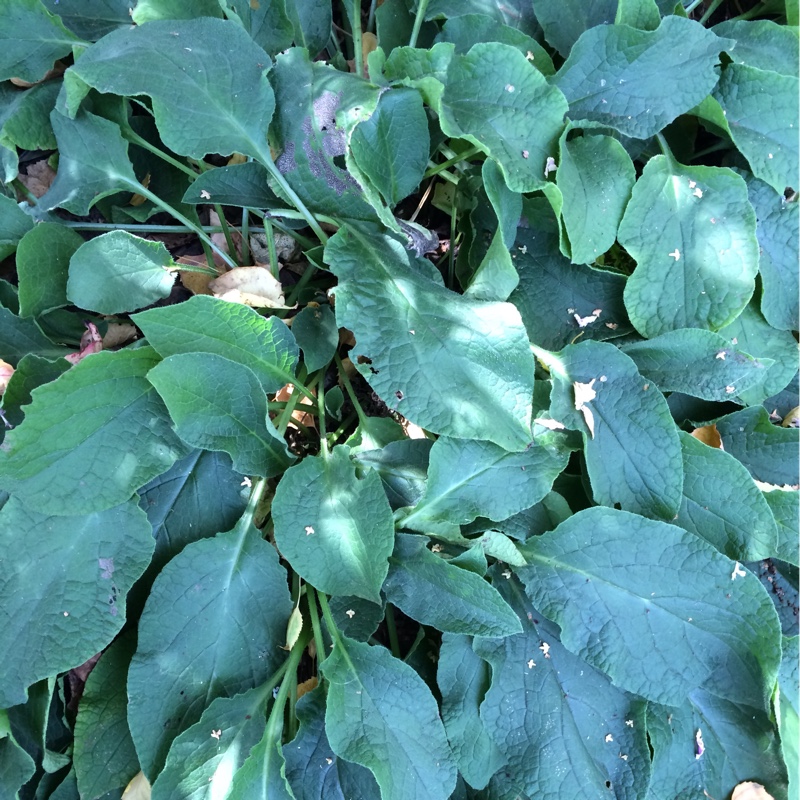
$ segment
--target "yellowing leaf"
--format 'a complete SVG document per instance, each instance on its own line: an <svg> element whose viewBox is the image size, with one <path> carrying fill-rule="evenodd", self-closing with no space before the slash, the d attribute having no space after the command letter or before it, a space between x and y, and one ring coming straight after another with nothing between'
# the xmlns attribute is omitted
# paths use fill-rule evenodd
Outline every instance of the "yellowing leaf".
<svg viewBox="0 0 800 800"><path fill-rule="evenodd" d="M4 393L10 379L14 373L15 370L13 366L5 361L0 360L0 396Z"/></svg>
<svg viewBox="0 0 800 800"><path fill-rule="evenodd" d="M141 771L130 781L123 793L122 800L150 800L151 796L151 787L147 779Z"/></svg>
<svg viewBox="0 0 800 800"><path fill-rule="evenodd" d="M573 382L573 386L575 397L575 408L583 414L586 424L589 429L591 437L594 438L594 419L592 411L585 404L596 398L596 392L592 387L595 382L594 378L588 383Z"/></svg>
<svg viewBox="0 0 800 800"><path fill-rule="evenodd" d="M774 800L773 796L768 793L762 785L754 782L743 782L735 787L730 800Z"/></svg>
<svg viewBox="0 0 800 800"><path fill-rule="evenodd" d="M724 450L721 438L715 425L711 424L697 428L690 435L697 439L703 443L711 447Z"/></svg>
<svg viewBox="0 0 800 800"><path fill-rule="evenodd" d="M286 644L282 649L291 650L298 640L303 628L303 622L302 613L297 605L290 615L287 626Z"/></svg>
<svg viewBox="0 0 800 800"><path fill-rule="evenodd" d="M211 281L208 286L214 296L229 301L254 307L287 308L281 284L272 275L269 270L263 267L238 267Z"/></svg>

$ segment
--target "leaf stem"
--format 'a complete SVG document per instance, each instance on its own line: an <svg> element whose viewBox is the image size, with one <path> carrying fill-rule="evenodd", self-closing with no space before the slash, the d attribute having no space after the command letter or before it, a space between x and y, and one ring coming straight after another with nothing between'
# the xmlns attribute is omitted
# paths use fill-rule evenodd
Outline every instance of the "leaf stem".
<svg viewBox="0 0 800 800"><path fill-rule="evenodd" d="M286 299L286 304L290 306L297 302L300 293L308 283L316 272L317 268L314 264L309 261L309 263L297 283L292 288Z"/></svg>
<svg viewBox="0 0 800 800"><path fill-rule="evenodd" d="M326 595L322 592L318 591L317 596L325 623L328 629L329 633L335 644L340 645L344 649L341 634L334 621L328 604Z"/></svg>
<svg viewBox="0 0 800 800"><path fill-rule="evenodd" d="M314 588L306 583L306 592L308 603L309 614L311 619L315 648L317 652L316 660L318 666L326 656L324 640L317 605L317 596L318 594Z"/></svg>
<svg viewBox="0 0 800 800"><path fill-rule="evenodd" d="M250 225L249 210L243 207L242 212L241 232L242 240L242 260L244 264L248 264L252 263L249 243Z"/></svg>
<svg viewBox="0 0 800 800"><path fill-rule="evenodd" d="M196 225L176 209L167 203L145 187L135 182L129 184L136 189L134 190L170 214L190 229L203 241L222 258L222 260L232 268L236 268L238 266L234 260L211 240L211 238L202 230L202 226Z"/></svg>
<svg viewBox="0 0 800 800"><path fill-rule="evenodd" d="M157 156L157 157L170 164L194 180L198 177L198 173L185 164L179 161L168 154L142 137L127 125L121 126L122 136L130 142L139 146Z"/></svg>
<svg viewBox="0 0 800 800"><path fill-rule="evenodd" d="M370 5L368 16L367 27L367 32L373 32L375 24L375 14L376 10L377 0L371 0Z"/></svg>
<svg viewBox="0 0 800 800"><path fill-rule="evenodd" d="M214 208L217 215L218 216L229 254L235 259L236 255L236 251L230 230L230 228L224 215L224 210L220 204L214 204Z"/></svg>
<svg viewBox="0 0 800 800"><path fill-rule="evenodd" d="M286 663L285 677L281 682L280 688L271 710L267 724L267 730L271 739L276 739L283 726L283 717L284 709L291 687L292 681L287 677L294 674L296 683L296 671L303 653L311 636L310 632L304 631L300 636L291 651Z"/></svg>
<svg viewBox="0 0 800 800"><path fill-rule="evenodd" d="M672 171L677 172L678 164L663 134L657 132L656 136L663 154L666 158Z"/></svg>
<svg viewBox="0 0 800 800"><path fill-rule="evenodd" d="M240 523L245 531L253 521L259 503L263 495L267 482L266 478L259 478L252 487L251 493L245 510L241 518Z"/></svg>
<svg viewBox="0 0 800 800"><path fill-rule="evenodd" d="M269 267L271 273L277 281L279 278L280 266L278 260L273 227L270 219L265 214L264 219L264 229L267 241L270 262Z"/></svg>
<svg viewBox="0 0 800 800"><path fill-rule="evenodd" d="M457 154L451 158L427 170L423 176L423 180L431 177L463 161L467 160L473 156L484 152L481 148L474 146L460 154Z"/></svg>
<svg viewBox="0 0 800 800"><path fill-rule="evenodd" d="M317 404L319 412L317 419L320 442L321 452L324 460L329 459L329 452L326 434L326 418L325 401L324 380L319 380L317 391ZM322 377L324 374L324 368L318 374Z"/></svg>
<svg viewBox="0 0 800 800"><path fill-rule="evenodd" d="M714 14L718 7L722 4L723 0L712 0L712 1L698 22L702 25Z"/></svg>
<svg viewBox="0 0 800 800"><path fill-rule="evenodd" d="M352 20L351 19L353 37L354 59L355 72L358 77L364 78L363 56L362 43L361 6L361 0L352 0L351 12Z"/></svg>
<svg viewBox="0 0 800 800"><path fill-rule="evenodd" d="M392 653L396 658L401 659L401 653L394 614L393 604L387 603L385 613L385 621L391 649Z"/></svg>
<svg viewBox="0 0 800 800"><path fill-rule="evenodd" d="M277 209L268 209L265 213L265 217L282 217L287 219L306 220L306 217L300 212L290 209L285 209L279 208ZM340 221L327 215L317 214L316 219L322 222L333 225L340 226ZM323 241L327 241L327 237Z"/></svg>
<svg viewBox="0 0 800 800"><path fill-rule="evenodd" d="M429 0L418 0L418 3L413 27L409 43L409 47L413 48L416 47L418 36L426 13Z"/></svg>
<svg viewBox="0 0 800 800"><path fill-rule="evenodd" d="M341 357L337 351L334 356L340 378L350 399L355 411L358 416L359 422L362 423L368 418L358 400L351 382L344 368Z"/></svg>

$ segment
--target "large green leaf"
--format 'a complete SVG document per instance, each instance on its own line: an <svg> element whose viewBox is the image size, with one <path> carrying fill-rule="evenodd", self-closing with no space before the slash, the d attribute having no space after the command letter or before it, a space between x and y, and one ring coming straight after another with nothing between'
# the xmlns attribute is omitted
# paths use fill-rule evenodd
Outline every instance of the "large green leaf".
<svg viewBox="0 0 800 800"><path fill-rule="evenodd" d="M129 0L72 0L68 3L61 4L61 0L42 0L42 4L52 13L58 15L65 26L77 36L87 41L95 41L116 28L125 25L130 25L132 15ZM140 1L137 6L144 5Z"/></svg>
<svg viewBox="0 0 800 800"><path fill-rule="evenodd" d="M753 477L759 481L778 486L788 485L796 487L800 482L797 456L799 431L795 428L783 428L773 424L765 408L758 406L743 409L717 420L716 425L725 450L743 463Z"/></svg>
<svg viewBox="0 0 800 800"><path fill-rule="evenodd" d="M124 789L139 770L138 761L127 723L127 701L126 682L129 665L135 649L135 638L131 635L125 635L115 641L104 653L89 675L81 699L75 726L75 741L73 757L77 783L82 798L97 798L114 790Z"/></svg>
<svg viewBox="0 0 800 800"><path fill-rule="evenodd" d="M514 47L494 42L476 44L466 56L454 55L448 68L442 102L441 127L448 136L466 138L496 160L510 189L519 192L528 192L541 188L545 182L545 166L547 158L555 155L557 139L561 132L567 103L560 91L549 84L542 74L532 67L523 54Z"/></svg>
<svg viewBox="0 0 800 800"><path fill-rule="evenodd" d="M11 197L0 194L0 260L4 258L15 251L19 242L27 232L33 229L34 225L33 219L25 213Z"/></svg>
<svg viewBox="0 0 800 800"><path fill-rule="evenodd" d="M474 653L471 637L445 633L442 638L437 667L437 681L442 697L442 718L450 745L460 773L469 785L477 789L483 789L497 770L506 763L506 755L492 739L480 718L479 709L490 683L491 671L489 664Z"/></svg>
<svg viewBox="0 0 800 800"><path fill-rule="evenodd" d="M339 343L339 334L334 315L329 305L309 304L304 308L293 318L291 330L303 352L303 358L305 366L309 374L324 367L331 362L337 350Z"/></svg>
<svg viewBox="0 0 800 800"><path fill-rule="evenodd" d="M355 456L357 462L376 471L380 477L392 509L415 505L422 497L425 491L426 478L429 460L429 455L433 442L427 439L402 439L387 444L379 449L371 449L358 452Z"/></svg>
<svg viewBox="0 0 800 800"><path fill-rule="evenodd" d="M332 15L331 4L326 0L292 0L286 4L286 10L294 28L294 39L298 46L306 48L312 57L316 56L327 44L331 35Z"/></svg>
<svg viewBox="0 0 800 800"><path fill-rule="evenodd" d="M524 596L518 582L504 579L495 571L501 593L514 605L523 625L523 632L504 639L474 639L474 652L491 663L492 680L480 709L481 722L508 762L489 783L489 797L508 798L519 796L544 797L596 798L607 794L610 785L615 797L632 799L642 795L649 778L649 755L645 733L643 701L614 687L607 677L567 650L559 640L557 627L546 621Z"/></svg>
<svg viewBox="0 0 800 800"><path fill-rule="evenodd" d="M735 64L743 64L761 69L774 71L780 74L798 77L798 59L800 55L797 31L791 28L791 22L786 27L770 20L762 19L753 21L747 20L726 21L714 26L713 31L719 36L735 40L736 44L729 54Z"/></svg>
<svg viewBox="0 0 800 800"><path fill-rule="evenodd" d="M340 166L341 158L348 151L348 141L354 126L374 112L381 90L350 74L341 72L328 65L310 62L307 51L293 48L277 57L273 75L277 105L276 117L272 130L276 138L276 148L282 152L275 162L277 167L300 198L311 210L345 219L375 220L376 212L364 198L361 188L351 174Z"/></svg>
<svg viewBox="0 0 800 800"><path fill-rule="evenodd" d="M0 358L13 365L17 365L25 356L33 354L45 358L55 359L64 356L67 352L64 348L55 346L43 333L41 329L32 318L20 318L7 308L0 306Z"/></svg>
<svg viewBox="0 0 800 800"><path fill-rule="evenodd" d="M741 177L725 168L682 166L662 155L649 160L636 184L619 229L619 241L637 262L637 268L626 284L625 301L631 320L639 332L647 338L678 328L692 327L716 330L731 322L744 308L754 291L758 260L755 214L748 200L746 185Z"/></svg>
<svg viewBox="0 0 800 800"><path fill-rule="evenodd" d="M149 526L143 512L132 502L79 517L50 516L28 509L13 496L0 511L0 548L4 554L2 576L0 580L6 620L0 631L0 645L4 654L3 679L0 689L0 706L9 707L25 701L28 686L39 680L76 667L109 644L125 622L126 593L146 568L153 550Z"/></svg>
<svg viewBox="0 0 800 800"><path fill-rule="evenodd" d="M516 309L508 303L473 301L448 290L432 277L429 262L412 257L396 239L349 228L338 233L326 246L325 258L341 282L335 290L337 323L353 331L357 341L350 358L384 402L420 426L444 435L493 441L509 450L520 450L529 445L534 365L525 331Z"/></svg>
<svg viewBox="0 0 800 800"><path fill-rule="evenodd" d="M569 115L575 120L586 119L610 127L630 137L643 139L654 135L680 115L687 112L704 99L717 83L719 54L733 42L718 37L696 22L679 16L666 16L656 31L639 30L626 25L602 25L590 29L581 35L555 78L555 83L570 103Z"/></svg>
<svg viewBox="0 0 800 800"><path fill-rule="evenodd" d="M264 732L266 707L271 696L270 688L258 686L231 697L217 697L205 709L197 722L177 736L170 747L165 766L152 787L152 800L176 800L180 798L206 798L226 797L229 790L231 776L242 766L251 750L258 742Z"/></svg>
<svg viewBox="0 0 800 800"><path fill-rule="evenodd" d="M284 0L267 0L263 2L249 3L249 9L242 11L242 3L235 3L235 7L240 15L249 19L249 32L255 42L265 50L270 56L274 56L291 46L294 36L294 29ZM315 23L324 25L324 21L316 18ZM322 14L324 15L325 9L321 8Z"/></svg>
<svg viewBox="0 0 800 800"><path fill-rule="evenodd" d="M286 762L286 777L294 793L296 800L339 800L343 797L377 798L380 793L371 772L358 765L338 758L331 748L325 730L325 695L321 687L304 695L298 701L296 709L300 725L298 735L282 748Z"/></svg>
<svg viewBox="0 0 800 800"><path fill-rule="evenodd" d="M380 646L371 646L341 637L329 656L320 667L329 684L326 717L326 730L331 747L339 757L366 767L373 773L380 787L382 800L447 800L456 785L456 768L434 698L429 689L413 669Z"/></svg>
<svg viewBox="0 0 800 800"><path fill-rule="evenodd" d="M255 373L247 367L212 353L185 353L169 356L148 372L148 379L164 400L179 436L194 447L227 452L232 457L234 469L243 474L270 477L281 474L293 460L285 441L277 431L269 418L266 397Z"/></svg>
<svg viewBox="0 0 800 800"><path fill-rule="evenodd" d="M48 514L80 514L108 509L128 499L134 491L168 468L188 450L172 432L164 405L144 375L159 361L151 347L110 353L99 353L85 359L56 380L34 390L24 421L7 435L0 451L0 484L28 505Z"/></svg>
<svg viewBox="0 0 800 800"><path fill-rule="evenodd" d="M507 451L493 443L440 437L431 448L426 493L402 521L403 527L422 532L447 536L458 531L458 526L469 523L479 516L495 520L503 520L537 503L549 492L556 477L566 467L569 456L567 451L553 452L534 442L528 449L517 453Z"/></svg>
<svg viewBox="0 0 800 800"><path fill-rule="evenodd" d="M172 740L199 720L206 705L218 697L230 697L261 684L282 664L286 626L291 608L285 573L272 546L265 542L252 524L238 524L235 530L190 544L168 564L156 579L139 623L138 646L128 674L129 724L142 768L151 782L163 768Z"/></svg>
<svg viewBox="0 0 800 800"><path fill-rule="evenodd" d="M797 521L800 517L800 494L797 490L785 491L775 490L763 492L764 497L774 517L778 532L776 545L773 555L779 559L795 566L800 566L800 553L798 549Z"/></svg>
<svg viewBox="0 0 800 800"><path fill-rule="evenodd" d="M194 450L179 460L168 470L155 478L140 490L140 505L147 514L155 540L155 550L150 569L157 571L189 543L213 536L221 530L230 530L244 511L246 503L241 475L233 470L230 457L226 453L204 450ZM207 502L212 495L214 503Z"/></svg>
<svg viewBox="0 0 800 800"><path fill-rule="evenodd" d="M796 637L783 637L783 653L778 681L780 693L778 700L779 714L779 728L781 740L781 748L788 773L790 798L800 786L800 761L798 757L798 734L800 734L800 724L797 717L800 712L800 701L798 697L798 663L800 659L799 646L800 638Z"/></svg>
<svg viewBox="0 0 800 800"><path fill-rule="evenodd" d="M132 319L144 333L149 343L164 357L188 353L206 353L215 354L248 367L256 374L265 392L274 393L293 379L299 351L291 332L283 322L276 317L265 318L249 307L198 294L186 302L162 308L153 309L134 315Z"/></svg>
<svg viewBox="0 0 800 800"><path fill-rule="evenodd" d="M329 594L352 595L380 603L380 589L388 570L388 559L394 543L394 525L390 509L377 474L371 471L359 480L347 446L339 446L326 456L307 458L286 472L278 485L272 505L276 545L297 573L318 589Z"/></svg>
<svg viewBox="0 0 800 800"><path fill-rule="evenodd" d="M748 161L754 175L767 183L782 194L786 188L798 186L798 143L797 131L799 82L797 77L779 74L770 70L737 64L730 64L724 69L713 95L722 108L734 143Z"/></svg>
<svg viewBox="0 0 800 800"><path fill-rule="evenodd" d="M395 47L390 54L384 67L384 75L389 81L418 89L428 105L439 113L441 109L441 98L447 78L447 71L454 54L454 46L446 42L439 42L429 49L405 47Z"/></svg>
<svg viewBox="0 0 800 800"><path fill-rule="evenodd" d="M702 790L717 798L729 796L736 785L745 781L753 781L763 786L772 797L786 800L786 771L781 759L778 738L767 712L732 699L723 699L708 691L697 689L684 701L671 706L649 705L647 711L647 728L653 750L653 772L648 799L653 800L674 800L679 797L703 796Z"/></svg>
<svg viewBox="0 0 800 800"><path fill-rule="evenodd" d="M614 22L617 5L616 0L533 0L533 6L537 20L543 29L545 37L550 44L557 49L562 56L566 57L583 32L596 26L607 25Z"/></svg>
<svg viewBox="0 0 800 800"><path fill-rule="evenodd" d="M512 258L519 275L519 285L509 299L519 310L531 341L550 350L558 350L576 339L610 339L633 331L622 300L626 279L622 275L572 263L560 253L558 224L548 203L543 197L525 201L523 216L527 223L518 228Z"/></svg>
<svg viewBox="0 0 800 800"><path fill-rule="evenodd" d="M773 360L752 358L747 342L739 340L734 346L725 335L697 329L679 329L662 334L652 339L624 344L621 349L635 362L640 373L666 392L678 391L712 401L725 401L762 381ZM760 350L761 355L772 351Z"/></svg>
<svg viewBox="0 0 800 800"><path fill-rule="evenodd" d="M776 553L777 533L776 524L769 506L744 466L732 456L720 449L707 446L687 433L680 432L683 455L684 476L683 497L679 513L674 523L705 539L730 558L741 561L752 561L768 558Z"/></svg>
<svg viewBox="0 0 800 800"><path fill-rule="evenodd" d="M390 570L383 587L387 600L395 605L411 618L442 631L459 634L493 636L506 636L520 631L520 623L515 614L494 588L480 576L450 564L426 547L427 539L416 535L398 534L394 551L390 560Z"/></svg>
<svg viewBox="0 0 800 800"><path fill-rule="evenodd" d="M31 392L37 387L54 380L71 367L70 363L64 359L48 360L30 352L19 361L14 372L9 381L2 398L2 409L8 424L14 426L19 425L24 418L25 411L24 407L31 403Z"/></svg>
<svg viewBox="0 0 800 800"><path fill-rule="evenodd" d="M37 316L49 310L69 304L66 294L70 258L85 241L77 232L56 223L46 222L37 225L21 239L17 249L16 263L19 282L20 312L22 316Z"/></svg>
<svg viewBox="0 0 800 800"><path fill-rule="evenodd" d="M86 215L94 204L102 198L122 190L135 191L139 185L128 158L128 144L122 137L119 126L114 122L81 110L73 120L55 111L51 113L51 122L59 145L59 165L56 177L47 193L40 198L39 205L45 211L60 207L78 215Z"/></svg>
<svg viewBox="0 0 800 800"><path fill-rule="evenodd" d="M429 159L430 141L427 118L419 91L400 88L383 93L373 114L355 128L350 141L351 152L356 164L385 199L389 206L393 207L418 187Z"/></svg>
<svg viewBox="0 0 800 800"><path fill-rule="evenodd" d="M67 297L75 306L107 315L118 314L150 305L169 296L175 281L174 274L168 268L173 260L163 243L145 240L120 229L104 234L84 243L73 255L69 263L69 278L67 284Z"/></svg>
<svg viewBox="0 0 800 800"><path fill-rule="evenodd" d="M55 60L71 53L73 45L80 44L81 40L64 27L60 19L47 11L39 0L1 0L0 5L0 80L16 78L33 83L43 78L46 72L53 67Z"/></svg>
<svg viewBox="0 0 800 800"><path fill-rule="evenodd" d="M557 185L563 196L563 220L569 238L573 263L592 263L612 246L635 180L635 170L630 157L621 144L610 136L585 135L571 140L562 139L560 149L560 162L557 172Z"/></svg>
<svg viewBox="0 0 800 800"><path fill-rule="evenodd" d="M209 153L231 154L237 152L256 157L263 161L270 159L266 134L275 106L274 96L266 75L272 61L238 24L209 17L187 20L161 20L113 31L85 52L65 76L68 106L73 114L88 85L101 92L129 96L146 95L152 98L154 112L163 144L178 153L199 159ZM224 58L219 57L220 51L228 55Z"/></svg>
<svg viewBox="0 0 800 800"><path fill-rule="evenodd" d="M60 86L58 81L48 81L34 86L23 92L8 90L4 91L5 86L0 87L0 107L4 107L0 112L0 140L8 146L34 150L40 149L44 150L55 149L57 144L52 129L49 116L54 107Z"/></svg>
<svg viewBox="0 0 800 800"><path fill-rule="evenodd" d="M36 770L35 762L22 746L18 743L11 729L6 710L0 710L0 766L3 775L4 787L9 793L11 797L17 797L17 791L32 778Z"/></svg>
<svg viewBox="0 0 800 800"><path fill-rule="evenodd" d="M551 531L521 546L530 566L517 570L534 605L560 626L563 645L609 675L616 685L660 703L680 704L691 690L701 686L720 697L766 709L776 675L780 655L777 614L758 579L696 536L672 525L611 509L596 507L581 511Z"/></svg>
<svg viewBox="0 0 800 800"><path fill-rule="evenodd" d="M584 434L586 460L593 496L596 502L613 507L617 502L624 509L655 518L672 519L680 506L683 480L679 437L664 397L655 386L642 378L632 360L610 344L598 342L584 342L566 347L560 354L548 357L553 382L551 416L571 429L580 431Z"/></svg>
<svg viewBox="0 0 800 800"><path fill-rule="evenodd" d="M762 181L754 178L748 181L748 197L755 210L757 219L757 237L760 251L759 268L762 284L761 309L763 315L772 327L782 330L798 330L800 326L800 257L798 251L798 241L800 237L800 206L799 202L786 203L784 197Z"/></svg>
<svg viewBox="0 0 800 800"><path fill-rule="evenodd" d="M194 204L217 203L227 205L261 208L275 207L282 204L268 186L266 168L258 162L252 161L209 170L198 176L185 192L182 202Z"/></svg>

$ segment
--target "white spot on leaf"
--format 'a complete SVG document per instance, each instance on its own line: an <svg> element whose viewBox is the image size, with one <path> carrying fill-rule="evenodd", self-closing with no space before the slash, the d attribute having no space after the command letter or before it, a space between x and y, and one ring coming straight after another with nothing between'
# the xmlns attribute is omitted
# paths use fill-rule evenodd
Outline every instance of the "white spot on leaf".
<svg viewBox="0 0 800 800"><path fill-rule="evenodd" d="M592 411L585 405L596 397L596 392L592 387L595 382L594 378L588 383L573 382L573 387L575 398L575 408L582 413L586 424L589 429L591 438L594 438L594 419Z"/></svg>
<svg viewBox="0 0 800 800"><path fill-rule="evenodd" d="M202 191L201 189L200 195L201 199L203 199L207 200L211 199L211 195L207 190L203 189Z"/></svg>
<svg viewBox="0 0 800 800"><path fill-rule="evenodd" d="M217 729L219 730L212 730L211 735L211 737L216 739L217 740L221 739L220 738L222 733L221 729Z"/></svg>
<svg viewBox="0 0 800 800"><path fill-rule="evenodd" d="M547 177L549 173L557 170L557 166L553 157L547 157L546 164L544 172L544 176Z"/></svg>
<svg viewBox="0 0 800 800"><path fill-rule="evenodd" d="M698 728L695 735L695 759L697 760L701 758L704 753L705 749L704 742L703 742L701 729Z"/></svg>
<svg viewBox="0 0 800 800"><path fill-rule="evenodd" d="M348 609L345 613L347 617L351 619L355 616L356 612L353 609Z"/></svg>
<svg viewBox="0 0 800 800"><path fill-rule="evenodd" d="M315 533L315 531L313 527L309 525L310 526L305 526L304 530L307 536L311 535Z"/></svg>
<svg viewBox="0 0 800 800"><path fill-rule="evenodd" d="M577 314L572 315L581 329L596 321L602 313L602 309L595 309L592 314L585 317L581 317Z"/></svg>
<svg viewBox="0 0 800 800"><path fill-rule="evenodd" d="M613 737L611 733L609 733L605 736L604 740L607 744L613 742Z"/></svg>
<svg viewBox="0 0 800 800"><path fill-rule="evenodd" d="M676 260L676 263L680 258L680 253L677 247L674 251L669 253L668 255Z"/></svg>
<svg viewBox="0 0 800 800"><path fill-rule="evenodd" d="M736 577L746 577L746 571L742 567L738 560L735 564L734 570L731 574L731 579L732 581L736 579Z"/></svg>

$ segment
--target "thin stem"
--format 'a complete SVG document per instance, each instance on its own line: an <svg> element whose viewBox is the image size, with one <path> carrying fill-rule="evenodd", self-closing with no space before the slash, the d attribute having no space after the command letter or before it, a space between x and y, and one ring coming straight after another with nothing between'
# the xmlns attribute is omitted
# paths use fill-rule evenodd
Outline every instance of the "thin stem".
<svg viewBox="0 0 800 800"><path fill-rule="evenodd" d="M135 191L161 208L166 211L193 231L201 240L206 242L222 259L222 260L232 268L236 268L238 266L234 260L211 240L211 238L204 232L200 226L193 223L179 211L167 203L141 184L131 183L131 185L136 187Z"/></svg>
<svg viewBox="0 0 800 800"><path fill-rule="evenodd" d="M690 16L693 11L700 5L705 1L703 0L693 0L693 2L683 10L687 16Z"/></svg>
<svg viewBox="0 0 800 800"><path fill-rule="evenodd" d="M222 232L222 226L180 225L136 224L94 223L75 221L59 220L59 225L77 230L96 230L100 231L113 230L134 230L144 233L172 233L202 230L208 233L215 233ZM264 228L250 228L251 233L264 233Z"/></svg>
<svg viewBox="0 0 800 800"><path fill-rule="evenodd" d="M483 152L481 148L474 146L467 150L427 170L423 176L423 180L431 177L463 161L467 160L473 156Z"/></svg>
<svg viewBox="0 0 800 800"><path fill-rule="evenodd" d="M328 435L328 439L332 446L334 446L338 440L357 418L357 413L354 411L346 418L334 432Z"/></svg>
<svg viewBox="0 0 800 800"><path fill-rule="evenodd" d="M270 411L282 411L289 406L289 402L277 401L269 401L268 406ZM314 416L318 415L318 409L311 406L305 406L303 411Z"/></svg>
<svg viewBox="0 0 800 800"><path fill-rule="evenodd" d="M663 154L667 159L671 169L675 172L677 169L677 162L663 134L657 132L656 137Z"/></svg>
<svg viewBox="0 0 800 800"><path fill-rule="evenodd" d="M287 306L292 306L297 300L301 291L303 290L317 271L317 267L313 264L310 261L297 283L292 288L287 297L286 302Z"/></svg>
<svg viewBox="0 0 800 800"><path fill-rule="evenodd" d="M240 521L244 528L249 527L253 520L259 503L263 495L267 482L266 478L259 478L253 486L245 511Z"/></svg>
<svg viewBox="0 0 800 800"><path fill-rule="evenodd" d="M376 10L377 0L371 0L370 5L368 16L367 27L367 32L373 32L375 24L375 14Z"/></svg>
<svg viewBox="0 0 800 800"><path fill-rule="evenodd" d="M416 219L429 196L434 186L435 180L431 180L421 198L415 210L411 216L408 221L413 223Z"/></svg>
<svg viewBox="0 0 800 800"><path fill-rule="evenodd" d="M723 0L713 0L702 16L699 21L701 25L705 23L715 12L720 5L722 4Z"/></svg>
<svg viewBox="0 0 800 800"><path fill-rule="evenodd" d="M325 648L323 635L317 605L317 593L314 588L307 584L307 596L309 612L311 619L315 648L317 652L316 660L318 665L325 659Z"/></svg>
<svg viewBox="0 0 800 800"><path fill-rule="evenodd" d="M418 4L414 24L409 42L409 47L416 47L418 36L426 13L429 0L418 0Z"/></svg>
<svg viewBox="0 0 800 800"><path fill-rule="evenodd" d="M11 183L12 187L25 197L31 204L36 205L38 202L38 198L18 179L14 179Z"/></svg>
<svg viewBox="0 0 800 800"><path fill-rule="evenodd" d="M306 218L301 212L290 209L285 209L279 208L277 209L268 209L265 213L265 217L282 217L287 219L306 220ZM317 214L316 218L318 221L333 225L340 226L340 221L327 215ZM323 241L328 241L326 237Z"/></svg>
<svg viewBox="0 0 800 800"><path fill-rule="evenodd" d="M321 453L325 461L329 456L328 442L326 436L326 415L324 397L325 399L324 383L321 379L318 384L317 395L317 402L319 411L317 421L320 440ZM324 370L321 370L319 374L322 376Z"/></svg>
<svg viewBox="0 0 800 800"><path fill-rule="evenodd" d="M367 418L365 413L358 400L350 380L343 366L342 360L337 351L334 356L340 378L358 416L360 422L364 422Z"/></svg>
<svg viewBox="0 0 800 800"><path fill-rule="evenodd" d="M147 150L166 162L170 164L194 180L198 177L198 173L193 170L185 164L179 161L149 142L134 131L128 125L120 129L123 135L128 141L141 147Z"/></svg>
<svg viewBox="0 0 800 800"><path fill-rule="evenodd" d="M274 234L271 220L265 214L264 219L264 228L266 236L268 248L270 265L269 266L271 274L277 281L279 278L280 266L278 260Z"/></svg>
<svg viewBox="0 0 800 800"><path fill-rule="evenodd" d="M283 725L284 710L291 687L292 680L285 678L281 682L280 688L271 710L267 724L267 731L265 735L276 740ZM303 653L310 638L310 632L303 632L293 647L286 662L286 674L290 676L294 674L296 679L296 671Z"/></svg>
<svg viewBox="0 0 800 800"><path fill-rule="evenodd" d="M242 211L241 234L242 238L242 261L244 264L248 264L252 263L249 242L250 229L249 222L249 212L247 208L243 208Z"/></svg>
<svg viewBox="0 0 800 800"><path fill-rule="evenodd" d="M229 254L235 259L236 251L230 230L230 228L224 216L224 210L220 204L214 204L215 211L220 221L220 225L227 245Z"/></svg>
<svg viewBox="0 0 800 800"><path fill-rule="evenodd" d="M400 660L401 654L394 615L393 606L389 603L387 603L385 613L385 621L391 649L393 655Z"/></svg>
<svg viewBox="0 0 800 800"><path fill-rule="evenodd" d="M451 213L450 242L448 257L448 288L453 289L455 282L455 269L454 258L456 239L457 203L457 199L458 187L455 188Z"/></svg>
<svg viewBox="0 0 800 800"><path fill-rule="evenodd" d="M364 77L362 42L361 9L361 0L352 0L352 21L353 37L354 57L355 73L360 77Z"/></svg>
<svg viewBox="0 0 800 800"><path fill-rule="evenodd" d="M730 142L724 141L720 141L715 144L695 153L692 158L692 161L696 161L697 159L710 154L730 147Z"/></svg>
<svg viewBox="0 0 800 800"><path fill-rule="evenodd" d="M319 602L323 617L329 633L335 644L341 644L341 635L334 621L328 604L326 595L322 592L317 592L317 598ZM350 658L345 653L348 663Z"/></svg>

